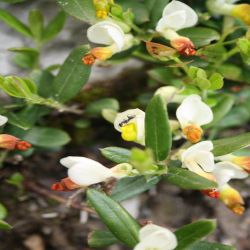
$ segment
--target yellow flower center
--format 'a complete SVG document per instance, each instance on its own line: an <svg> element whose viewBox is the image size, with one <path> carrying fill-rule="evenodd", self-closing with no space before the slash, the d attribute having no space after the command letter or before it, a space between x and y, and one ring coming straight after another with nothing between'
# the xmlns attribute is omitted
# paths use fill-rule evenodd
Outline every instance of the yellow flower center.
<svg viewBox="0 0 250 250"><path fill-rule="evenodd" d="M122 138L126 141L135 141L137 138L137 128L135 123L131 122L131 123L125 125L121 127L121 129L122 135L121 133Z"/></svg>
<svg viewBox="0 0 250 250"><path fill-rule="evenodd" d="M236 4L232 11L232 15L239 18L243 21L248 25L250 25L250 5L248 4L238 4L237 6Z"/></svg>
<svg viewBox="0 0 250 250"><path fill-rule="evenodd" d="M187 126L183 128L183 134L186 136L187 140L188 140L193 143L196 143L200 141L203 134L203 130L198 126L194 124L190 124L192 125L187 125Z"/></svg>

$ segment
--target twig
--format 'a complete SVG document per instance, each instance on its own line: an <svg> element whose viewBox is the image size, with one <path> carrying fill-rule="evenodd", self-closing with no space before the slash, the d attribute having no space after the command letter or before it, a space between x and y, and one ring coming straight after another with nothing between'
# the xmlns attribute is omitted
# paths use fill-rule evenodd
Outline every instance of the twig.
<svg viewBox="0 0 250 250"><path fill-rule="evenodd" d="M68 204L68 200L64 198L63 197L53 193L53 192L48 190L39 184L39 185L33 182L27 181L26 180L25 185L26 189L28 189L34 192L51 199L63 204L67 205ZM73 208L88 212L89 213L95 214L95 211L84 204L80 204L71 202L71 207L73 207Z"/></svg>

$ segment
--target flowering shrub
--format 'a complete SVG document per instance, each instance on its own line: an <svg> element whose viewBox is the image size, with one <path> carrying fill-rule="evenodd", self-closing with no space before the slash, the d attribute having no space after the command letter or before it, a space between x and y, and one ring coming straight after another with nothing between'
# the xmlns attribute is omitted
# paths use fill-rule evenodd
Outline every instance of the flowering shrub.
<svg viewBox="0 0 250 250"><path fill-rule="evenodd" d="M116 243L122 243L134 250L233 249L233 247L201 240L216 229L216 221L205 219L188 224L172 232L163 225L156 225L149 221L143 224L135 219L118 203L148 190L161 182L168 182L184 189L198 190L204 195L221 202L236 215L242 215L245 209L243 197L229 182L233 179L246 179L250 171L250 162L249 153L245 148L250 145L250 134L245 129L250 117L249 101L250 97L249 83L250 47L250 34L247 25L250 25L250 4L226 0L189 1L149 0L142 1L126 0L57 0L58 5L63 9L45 26L42 12L35 10L30 12L27 24L23 23L5 9L0 9L0 20L15 30L33 41L34 47L10 48L16 54L15 63L29 71L26 77L10 76L0 76L0 88L8 96L10 101L1 107L0 126L8 122L0 137L0 147L6 150L5 158L11 150L27 151L26 156L38 153L39 149L53 149L69 143L70 137L68 133L57 127L51 127L46 122L46 117L53 116L53 112L72 113L76 116L87 116L88 113L100 115L109 122L114 134L119 132L122 140L130 142L131 148L112 146L101 149L102 156L114 163L113 167L105 166L101 163L83 156L68 156L61 159L59 163L68 169L68 175L51 186L52 191L85 191L89 211L95 212L107 227L106 231L98 230L91 232L88 239L89 247L102 249ZM92 67L99 67L118 63L134 57L144 62L147 75L147 86L148 92L144 101L135 101L125 109L119 110L119 100L107 98L85 104L84 110L76 97L88 81ZM66 17L66 13L89 25L86 35L91 45L81 45L73 50L62 65L52 65L45 69L41 67L39 60L43 46L56 36L62 30ZM0 227L6 229L12 227L1 219ZM241 129L234 135L229 135L230 128ZM142 87L137 93L140 98L147 90Z"/></svg>

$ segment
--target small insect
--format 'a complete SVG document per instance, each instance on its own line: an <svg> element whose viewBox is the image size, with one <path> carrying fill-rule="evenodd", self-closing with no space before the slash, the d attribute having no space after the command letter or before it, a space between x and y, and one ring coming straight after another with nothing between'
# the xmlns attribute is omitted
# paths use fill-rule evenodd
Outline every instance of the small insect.
<svg viewBox="0 0 250 250"><path fill-rule="evenodd" d="M135 115L127 115L127 119L123 120L120 124L119 122L119 125L121 128L123 126L136 117Z"/></svg>

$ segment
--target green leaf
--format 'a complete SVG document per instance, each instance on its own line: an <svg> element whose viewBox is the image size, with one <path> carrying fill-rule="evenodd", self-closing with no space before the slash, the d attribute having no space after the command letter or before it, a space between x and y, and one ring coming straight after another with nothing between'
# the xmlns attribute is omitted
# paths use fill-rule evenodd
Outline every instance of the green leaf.
<svg viewBox="0 0 250 250"><path fill-rule="evenodd" d="M178 241L178 246L174 249L177 250L185 250L185 249L204 237L208 235L214 231L216 227L216 223L215 220L202 220L186 225L175 231L176 236Z"/></svg>
<svg viewBox="0 0 250 250"><path fill-rule="evenodd" d="M161 177L154 177L148 180L143 176L137 176L133 177L129 177L123 178L117 182L112 192L111 197L115 200L119 202L125 200L126 200L146 191L153 187L159 182L160 178Z"/></svg>
<svg viewBox="0 0 250 250"><path fill-rule="evenodd" d="M66 16L65 12L61 11L49 22L49 23L44 29L42 39L42 41L47 41L52 39L57 35L58 35L63 28L66 20Z"/></svg>
<svg viewBox="0 0 250 250"><path fill-rule="evenodd" d="M127 149L119 147L105 147L107 148L100 149L102 155L106 158L116 163L128 163L130 160L131 155L131 151Z"/></svg>
<svg viewBox="0 0 250 250"><path fill-rule="evenodd" d="M27 141L31 143L32 145L42 147L50 148L62 146L66 144L70 141L70 137L67 133L60 129L45 127L40 127L36 126L38 127L34 127L26 133L22 139Z"/></svg>
<svg viewBox="0 0 250 250"><path fill-rule="evenodd" d="M86 83L89 77L90 73L90 67L82 63L81 58L89 51L89 47L85 45L77 48L73 50L67 58L64 63L61 67L60 70L53 83L53 95L55 99L61 102L67 101L76 95Z"/></svg>
<svg viewBox="0 0 250 250"><path fill-rule="evenodd" d="M191 27L193 28L189 28L183 29L177 32L180 34L180 35L188 37L195 45L197 47L202 47L209 44L214 41L216 41L220 39L220 34L216 31L210 28L198 27Z"/></svg>
<svg viewBox="0 0 250 250"><path fill-rule="evenodd" d="M2 220L6 217L8 213L6 208L1 202L0 205L0 220Z"/></svg>
<svg viewBox="0 0 250 250"><path fill-rule="evenodd" d="M151 28L155 28L157 23L162 16L163 10L165 6L169 3L169 0L146 0L145 3L150 13L150 16L149 21L150 19L149 26Z"/></svg>
<svg viewBox="0 0 250 250"><path fill-rule="evenodd" d="M57 0L57 2L62 8L62 9L70 15L74 17L84 21L92 24L98 21L96 17L96 13L93 1L89 0Z"/></svg>
<svg viewBox="0 0 250 250"><path fill-rule="evenodd" d="M29 23L30 29L34 37L39 41L40 41L43 33L44 25L43 15L40 10L36 9L37 10L31 10L29 13Z"/></svg>
<svg viewBox="0 0 250 250"><path fill-rule="evenodd" d="M224 83L223 78L223 76L222 75L218 73L214 73L209 79L209 80L211 84L210 89L213 90L221 89L222 88Z"/></svg>
<svg viewBox="0 0 250 250"><path fill-rule="evenodd" d="M87 194L88 199L90 203L95 209L100 218L107 227L115 237L128 246L132 249L138 242L138 234L140 227L136 220L133 219L130 214L116 202L114 200L102 193L93 189L88 189Z"/></svg>
<svg viewBox="0 0 250 250"><path fill-rule="evenodd" d="M105 231L97 230L99 231L94 231L89 234L88 239L88 245L92 248L104 248L119 242L117 238L110 232L109 231Z"/></svg>
<svg viewBox="0 0 250 250"><path fill-rule="evenodd" d="M143 3L137 2L139 1L129 0L117 0L116 3L121 5L126 12L127 9L131 9L135 17L135 23L137 24L141 24L149 21L149 14L148 10Z"/></svg>
<svg viewBox="0 0 250 250"><path fill-rule="evenodd" d="M217 243L213 243L205 241L202 241L198 242L193 245L186 250L235 250L237 249L231 246L226 245Z"/></svg>
<svg viewBox="0 0 250 250"><path fill-rule="evenodd" d="M18 172L17 172L13 174L6 180L6 183L10 184L20 189L24 188L23 187L23 184L24 178L22 174Z"/></svg>
<svg viewBox="0 0 250 250"><path fill-rule="evenodd" d="M22 68L28 69L36 67L38 63L39 53L36 49L30 48L20 47L22 48L12 48L8 50L17 54L15 55L14 59L14 63L18 66Z"/></svg>
<svg viewBox="0 0 250 250"><path fill-rule="evenodd" d="M45 98L47 98L51 97L52 89L52 84L55 78L52 73L47 70L33 70L33 72L31 74L31 78L33 79L37 86L39 95Z"/></svg>
<svg viewBox="0 0 250 250"><path fill-rule="evenodd" d="M96 101L92 102L86 107L85 112L92 115L101 115L103 109L111 109L117 111L119 110L119 103L116 99L112 98L104 98Z"/></svg>
<svg viewBox="0 0 250 250"><path fill-rule="evenodd" d="M8 117L8 123L9 123L15 126L25 130L29 129L29 128L33 125L28 122L30 121L28 121L22 117L22 115L17 114L19 113L10 112L5 115Z"/></svg>
<svg viewBox="0 0 250 250"><path fill-rule="evenodd" d="M0 20L1 20L9 26L18 32L28 37L31 37L32 35L31 31L30 31L29 27L24 24L14 16L5 10L1 9L0 10Z"/></svg>
<svg viewBox="0 0 250 250"><path fill-rule="evenodd" d="M2 220L0 220L0 230L8 230L12 229L12 226L6 222Z"/></svg>
<svg viewBox="0 0 250 250"><path fill-rule="evenodd" d="M217 104L215 108L213 110L214 117L212 122L205 126L203 127L205 128L209 128L213 126L219 122L220 122L222 118L226 116L231 109L235 101L235 98L231 95L224 95Z"/></svg>
<svg viewBox="0 0 250 250"><path fill-rule="evenodd" d="M159 95L155 95L151 100L147 107L146 111L145 122L145 134L146 146L152 149L154 153L155 157L157 161L161 161L165 159L168 155L171 148L172 142L172 135L169 123L166 105L163 100Z"/></svg>
<svg viewBox="0 0 250 250"><path fill-rule="evenodd" d="M27 79L23 79L19 77L13 76L6 76L8 77L2 78L0 80L0 88L5 92L11 96L19 98L23 98L28 100L32 99L35 95L36 91L36 85L31 80Z"/></svg>
<svg viewBox="0 0 250 250"><path fill-rule="evenodd" d="M185 189L202 190L210 189L218 187L216 183L187 170L180 167L170 167L169 166L167 175L163 177L164 180L170 183L178 186Z"/></svg>
<svg viewBox="0 0 250 250"><path fill-rule="evenodd" d="M250 132L248 133L246 133L236 136L223 139L214 140L213 143L214 146L213 153L216 156L220 156L228 154L250 145Z"/></svg>

